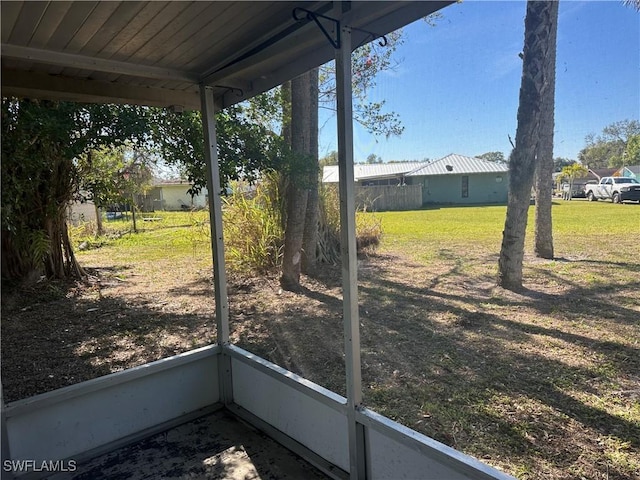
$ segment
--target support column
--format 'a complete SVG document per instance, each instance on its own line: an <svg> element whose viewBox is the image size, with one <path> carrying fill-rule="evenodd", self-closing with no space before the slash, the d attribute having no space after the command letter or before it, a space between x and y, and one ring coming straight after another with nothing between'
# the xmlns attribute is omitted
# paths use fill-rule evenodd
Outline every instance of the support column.
<svg viewBox="0 0 640 480"><path fill-rule="evenodd" d="M362 402L362 392L357 273L357 257L355 219L355 195L353 145L352 78L351 65L351 31L349 27L341 27L341 45L336 51L336 73L339 185L341 233L341 253L343 296L343 311L347 392L349 449L351 479L364 479L366 476L364 434L364 427L356 422L355 414Z"/></svg>
<svg viewBox="0 0 640 480"><path fill-rule="evenodd" d="M0 458L2 465L1 475L2 480L10 480L14 478L14 475L9 471L5 471L4 467L5 461L11 460L10 448L9 445L5 411L5 406L2 386L0 385L0 447L1 453Z"/></svg>
<svg viewBox="0 0 640 480"><path fill-rule="evenodd" d="M229 314L225 265L222 219L221 186L218 160L214 102L213 91L211 87L201 85L200 89L201 97L201 108L205 145L204 151L207 174L207 182L213 264L215 299L215 312L217 332L217 343L224 349L218 360L219 369L218 374L221 393L221 399L226 405L233 402L231 375L231 361L229 356L225 353L224 348L229 342Z"/></svg>

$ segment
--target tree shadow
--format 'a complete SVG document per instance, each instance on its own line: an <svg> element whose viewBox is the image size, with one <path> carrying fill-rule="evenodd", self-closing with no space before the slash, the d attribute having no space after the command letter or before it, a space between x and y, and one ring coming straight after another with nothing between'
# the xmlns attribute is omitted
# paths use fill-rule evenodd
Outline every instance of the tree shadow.
<svg viewBox="0 0 640 480"><path fill-rule="evenodd" d="M35 296L18 295L15 300L5 301L12 293L3 291L2 318L2 382L5 401L12 401L84 381L216 342L215 321L207 311L182 314L166 311L163 305L155 305L143 298L135 300L102 296L101 291L111 282L118 283L117 277L126 273L126 267L105 269L101 268L100 280L89 284L80 284L76 282L53 282L40 288L40 294ZM99 272L91 271L94 278Z"/></svg>
<svg viewBox="0 0 640 480"><path fill-rule="evenodd" d="M616 304L616 294L637 291L638 283L635 279L613 286L603 296L599 286L585 287L574 284L558 295L532 289L516 294L493 287L490 278L469 278L457 262L449 263L448 269L421 280L418 273L410 275L412 281L389 279L384 271L361 287L363 302L373 314L363 325L368 342L363 352L363 364L372 365L387 363L386 367L363 372L371 390L364 395L376 407L386 411L385 403L406 403L408 381L425 388L413 388L415 409L419 412L424 405L443 404L452 408L433 407L444 417L449 417L453 408L465 413L473 405L473 415L458 414L474 429L491 429L490 414L476 407L491 405L495 398L522 396L538 403L604 437L614 437L636 449L640 446L640 430L637 423L584 402L584 395L599 396L618 387L611 387L612 379L620 378L637 383L640 369L640 351L629 344L579 333L574 328L582 322L601 324L604 331L616 323L625 329L639 327L637 310ZM456 430L456 421L443 421L445 428L435 420L425 421L414 418L399 418L405 423L447 443L481 455L518 457L531 440L520 435L523 426L516 423L512 433L517 437L512 446L507 437L501 445L490 446L480 435L469 434L471 439L458 445L455 435L441 432ZM562 349L562 343L577 346L590 361L579 362L561 355L548 355L546 349ZM540 450L540 457L558 463L558 452L544 446L538 439L534 448ZM540 321L532 322L519 314L525 308L538 313ZM565 446L562 458L577 458ZM404 398L395 398L394 390L399 385ZM552 434L565 437L559 425ZM526 422L527 428L535 429L538 423ZM617 469L609 466L612 476ZM578 398L568 392L577 392Z"/></svg>

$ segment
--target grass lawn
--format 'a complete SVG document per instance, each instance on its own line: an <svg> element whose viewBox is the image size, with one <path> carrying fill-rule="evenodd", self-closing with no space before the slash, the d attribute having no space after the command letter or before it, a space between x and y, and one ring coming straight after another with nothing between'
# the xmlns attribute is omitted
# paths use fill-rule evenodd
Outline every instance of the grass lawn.
<svg viewBox="0 0 640 480"><path fill-rule="evenodd" d="M497 206L436 208L412 212L389 212L380 214L385 235L381 252L412 259L413 265L406 265L406 275L412 278L411 287L394 275L395 281L386 281L386 272L362 286L363 304L370 298L404 296L404 309L388 308L389 318L377 326L393 337L398 350L413 354L406 361L396 360L392 368L398 382L373 383L366 393L367 402L381 412L462 450L491 460L520 478L639 478L640 472L640 263L638 240L640 233L640 208L636 205L575 202L556 202L553 207L555 261L542 261L532 256L533 213L530 209L524 273L526 292L517 294L493 287L506 208Z"/></svg>
<svg viewBox="0 0 640 480"><path fill-rule="evenodd" d="M553 205L555 260L539 260L532 255L532 228L528 233L524 267L525 291L514 293L494 286L506 207L442 207L409 212L370 213L381 220L385 236L377 252L359 261L359 281L364 399L367 406L421 432L524 479L640 479L640 305L639 206L578 201L558 201ZM105 240L100 248L79 252L79 260L88 268L92 279L88 286L48 286L46 291L11 296L3 290L2 315L3 386L6 399L13 400L208 344L215 339L207 212L162 213L158 221L138 222L142 232ZM303 277L304 293L280 292L276 273L259 278L230 277L231 336L236 344L344 395L344 377L340 267L326 266L315 278ZM129 228L124 222L108 222L112 230Z"/></svg>

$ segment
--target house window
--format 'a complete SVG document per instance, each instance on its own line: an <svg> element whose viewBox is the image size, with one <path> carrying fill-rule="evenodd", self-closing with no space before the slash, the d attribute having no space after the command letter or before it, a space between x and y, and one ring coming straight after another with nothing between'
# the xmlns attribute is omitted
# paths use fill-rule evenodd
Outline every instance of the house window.
<svg viewBox="0 0 640 480"><path fill-rule="evenodd" d="M462 176L462 181L461 188L462 198L468 198L469 196L469 177L467 176Z"/></svg>

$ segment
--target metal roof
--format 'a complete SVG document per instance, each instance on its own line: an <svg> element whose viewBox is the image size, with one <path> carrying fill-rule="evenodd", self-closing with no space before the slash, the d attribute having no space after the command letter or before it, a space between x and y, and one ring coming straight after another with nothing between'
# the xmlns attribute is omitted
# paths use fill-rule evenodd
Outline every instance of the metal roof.
<svg viewBox="0 0 640 480"><path fill-rule="evenodd" d="M508 172L508 165L506 164L488 161L474 157L469 157L456 154L450 154L440 159L425 165L409 173L408 176L417 176L463 174L488 173L504 173Z"/></svg>
<svg viewBox="0 0 640 480"><path fill-rule="evenodd" d="M218 108L233 104L274 87L333 58L335 50L316 23L301 8L326 16L316 18L334 39L337 26L329 17L351 27L354 47L401 27L448 5L453 1L412 2L242 1L65 1L4 1L0 2L2 53L2 95L8 95L90 102L131 103L200 109L199 85L212 86Z"/></svg>
<svg viewBox="0 0 640 480"><path fill-rule="evenodd" d="M354 177L356 181L388 178L402 176L421 176L455 174L494 173L508 173L508 165L484 160L474 157L469 157L456 154L451 154L432 162L408 162L373 164L354 164ZM332 165L323 167L323 183L338 183L338 165Z"/></svg>
<svg viewBox="0 0 640 480"><path fill-rule="evenodd" d="M425 165L425 162L400 162L396 163L366 164L354 164L354 175L355 181L390 178L404 175L420 167ZM338 165L332 165L323 167L323 183L338 183Z"/></svg>

